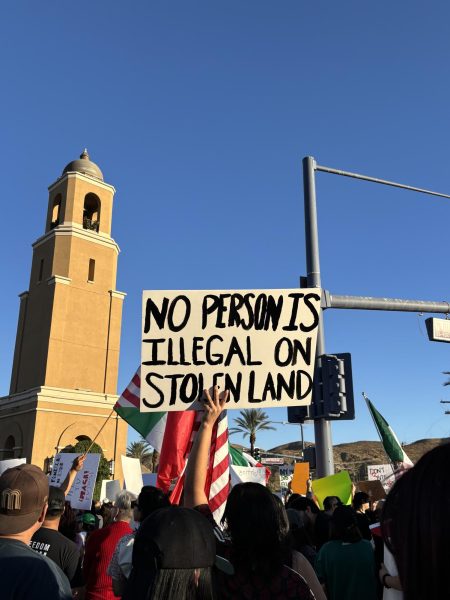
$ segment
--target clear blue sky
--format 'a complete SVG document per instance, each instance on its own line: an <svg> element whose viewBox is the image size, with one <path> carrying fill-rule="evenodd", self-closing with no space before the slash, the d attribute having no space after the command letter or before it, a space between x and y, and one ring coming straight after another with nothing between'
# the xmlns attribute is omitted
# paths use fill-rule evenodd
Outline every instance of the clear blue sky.
<svg viewBox="0 0 450 600"><path fill-rule="evenodd" d="M18 294L28 287L32 242L44 232L48 187L85 146L117 190L112 233L121 248L117 288L128 293L124 306L119 391L125 386L140 360L140 309L142 289L247 289L296 287L305 267L301 158L313 154L319 163L450 193L450 5L446 2L316 2L249 0L174 2L96 0L88 4L27 0L5 6L0 24L2 93L0 97L2 194L1 245L1 394L8 393L18 311ZM335 293L450 301L448 269L450 201L321 174L317 177L323 287ZM364 390L391 424L402 442L449 435L450 420L439 400L450 396L442 386L444 370L450 370L449 345L428 342L422 317L413 314L336 311L325 314L326 347L329 352L352 352L357 419L332 426L334 443L377 437L360 394ZM258 446L267 447L299 438L297 427L281 427L258 437ZM285 409L270 410L272 420L286 420ZM312 427L307 427L306 439L312 439Z"/></svg>

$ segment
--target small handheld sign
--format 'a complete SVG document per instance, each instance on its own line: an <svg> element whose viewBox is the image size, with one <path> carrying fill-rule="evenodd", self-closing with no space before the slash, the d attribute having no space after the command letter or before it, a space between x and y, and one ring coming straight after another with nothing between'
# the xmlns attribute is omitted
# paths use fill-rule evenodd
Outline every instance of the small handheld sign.
<svg viewBox="0 0 450 600"><path fill-rule="evenodd" d="M203 390L215 385L230 391L229 407L238 409L253 407L303 406L310 404L320 309L321 292L317 289L290 289L284 290L220 291L145 291L143 295L141 383L141 411L201 410Z"/></svg>

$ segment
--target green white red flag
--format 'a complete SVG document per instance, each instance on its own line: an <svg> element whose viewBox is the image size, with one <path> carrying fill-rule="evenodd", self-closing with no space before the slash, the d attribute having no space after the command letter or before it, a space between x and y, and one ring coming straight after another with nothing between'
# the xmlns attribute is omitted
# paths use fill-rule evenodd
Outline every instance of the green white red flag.
<svg viewBox="0 0 450 600"><path fill-rule="evenodd" d="M128 385L119 398L114 407L115 412L129 424L134 429L160 454L162 446L166 427L167 417L167 412L140 412L140 368L139 368Z"/></svg>
<svg viewBox="0 0 450 600"><path fill-rule="evenodd" d="M386 420L377 410L365 394L362 394L365 400L369 411L370 412L386 453L394 467L394 470L403 470L411 467L414 465L403 449L396 435Z"/></svg>
<svg viewBox="0 0 450 600"><path fill-rule="evenodd" d="M178 503L182 494L184 482L184 472L189 454L201 421L201 414L193 411L154 412L140 412L140 367L116 403L114 409L129 425L141 434L152 447L160 453L157 482L157 486L168 492L175 483L171 496L172 503ZM223 411L213 429L206 486L205 490L211 511L216 521L220 523L229 491L230 482L228 444L228 429L227 412Z"/></svg>

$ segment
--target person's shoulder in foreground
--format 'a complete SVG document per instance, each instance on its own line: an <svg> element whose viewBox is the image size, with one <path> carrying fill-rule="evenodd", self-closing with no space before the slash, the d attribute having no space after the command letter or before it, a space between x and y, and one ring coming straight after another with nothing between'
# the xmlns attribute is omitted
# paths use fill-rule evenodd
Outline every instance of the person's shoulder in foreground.
<svg viewBox="0 0 450 600"><path fill-rule="evenodd" d="M48 557L38 554L22 542L6 538L0 538L0 554L1 588L0 597L29 600L42 598L64 600L73 598L67 578L58 566Z"/></svg>
<svg viewBox="0 0 450 600"><path fill-rule="evenodd" d="M17 600L29 600L45 598L47 600L69 600L72 596L70 586L66 576L62 572L51 560L33 551L29 546L32 535L39 529L43 522L46 514L49 490L47 478L41 469L33 465L23 464L5 471L0 478L0 547L1 597Z"/></svg>

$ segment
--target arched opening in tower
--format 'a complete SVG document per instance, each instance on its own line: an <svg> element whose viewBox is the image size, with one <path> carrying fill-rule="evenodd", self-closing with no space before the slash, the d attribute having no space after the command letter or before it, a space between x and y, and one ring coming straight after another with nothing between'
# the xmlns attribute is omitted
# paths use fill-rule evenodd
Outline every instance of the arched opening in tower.
<svg viewBox="0 0 450 600"><path fill-rule="evenodd" d="M98 232L100 223L100 200L96 194L92 193L88 193L85 197L84 201L83 216L83 228L85 229L92 230Z"/></svg>
<svg viewBox="0 0 450 600"><path fill-rule="evenodd" d="M58 226L60 222L61 199L61 194L58 194L53 201L52 212L51 218L50 229L52 229Z"/></svg>

